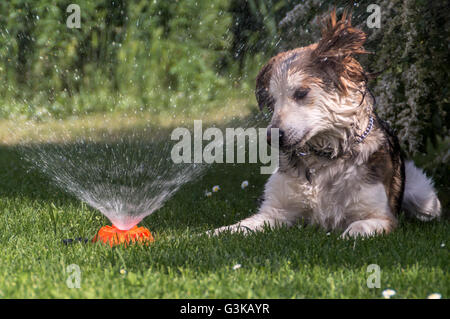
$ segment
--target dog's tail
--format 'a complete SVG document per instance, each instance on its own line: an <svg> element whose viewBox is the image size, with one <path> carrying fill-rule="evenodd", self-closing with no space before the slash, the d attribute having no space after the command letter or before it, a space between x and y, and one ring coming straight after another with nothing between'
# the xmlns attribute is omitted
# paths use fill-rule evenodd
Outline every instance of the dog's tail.
<svg viewBox="0 0 450 319"><path fill-rule="evenodd" d="M429 221L436 218L439 218L441 214L441 205L434 188L432 180L428 178L422 170L416 167L412 161L406 161L405 166L405 187L402 206L406 213L415 217L423 221Z"/></svg>

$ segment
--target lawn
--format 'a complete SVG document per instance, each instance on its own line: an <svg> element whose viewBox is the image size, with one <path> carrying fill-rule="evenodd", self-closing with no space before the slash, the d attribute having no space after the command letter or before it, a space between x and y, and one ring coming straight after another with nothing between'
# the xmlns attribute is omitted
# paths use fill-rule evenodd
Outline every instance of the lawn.
<svg viewBox="0 0 450 319"><path fill-rule="evenodd" d="M268 175L259 174L259 166L254 164L216 164L209 168L204 176L183 186L161 209L145 219L142 224L151 230L157 241L149 246L109 247L101 244L83 243L64 244L63 240L69 238L92 238L101 226L108 224L108 220L96 211L51 185L45 177L29 168L20 158L12 142L4 142L0 146L0 298L383 298L382 291L389 288L396 291L394 298L424 298L433 293L439 293L446 299L450 293L450 277L448 273L450 224L447 218L439 222L424 223L401 216L399 228L391 234L363 240L341 240L338 233L327 233L319 228L302 225L296 227L275 229L247 236L226 234L211 238L200 234L212 228L235 222L256 212L259 198ZM381 270L380 288L368 288L367 279L373 273L366 270L370 264L378 264ZM72 278L66 267L77 264L81 272L80 288L69 288L66 281ZM215 185L220 185L221 190L210 197L205 197L205 190L209 190ZM241 189L241 182L249 180L249 187Z"/></svg>

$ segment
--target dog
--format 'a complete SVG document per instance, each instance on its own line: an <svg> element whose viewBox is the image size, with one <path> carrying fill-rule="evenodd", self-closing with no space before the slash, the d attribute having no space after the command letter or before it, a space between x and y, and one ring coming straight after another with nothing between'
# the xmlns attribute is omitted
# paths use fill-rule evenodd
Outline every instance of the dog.
<svg viewBox="0 0 450 319"><path fill-rule="evenodd" d="M262 230L266 227L291 226L301 221L306 223L319 225L325 229L343 231L341 237L350 238L391 232L397 226L397 217L401 210L422 220L433 220L441 215L441 205L430 179L411 161L405 161L397 138L386 122L380 119L374 110L375 100L368 87L368 75L356 59L355 55L369 53L362 47L367 37L363 31L352 27L350 15L345 11L339 21L334 10L324 20L321 39L318 43L280 53L270 59L257 75L255 95L260 109L268 107L272 114L267 137L269 144L277 137L280 157L279 166L266 183L262 202L258 213L235 224L215 229L211 234L218 234L225 231L249 233ZM278 130L278 137L271 134L273 128Z"/></svg>

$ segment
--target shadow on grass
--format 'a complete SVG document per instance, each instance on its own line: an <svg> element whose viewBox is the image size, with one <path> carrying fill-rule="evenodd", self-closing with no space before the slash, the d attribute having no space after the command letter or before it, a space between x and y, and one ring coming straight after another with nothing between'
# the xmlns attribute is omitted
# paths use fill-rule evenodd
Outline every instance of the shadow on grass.
<svg viewBox="0 0 450 319"><path fill-rule="evenodd" d="M76 200L73 197L68 195L52 184L48 178L34 168L21 157L17 147L11 146L0 145L0 197L7 198L25 197L31 199L56 202L60 201L61 203L67 201L73 202Z"/></svg>

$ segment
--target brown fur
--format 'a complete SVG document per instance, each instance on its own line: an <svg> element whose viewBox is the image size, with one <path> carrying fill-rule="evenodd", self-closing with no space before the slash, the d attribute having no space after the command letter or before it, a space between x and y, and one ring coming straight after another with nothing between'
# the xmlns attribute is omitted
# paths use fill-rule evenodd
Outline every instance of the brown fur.
<svg viewBox="0 0 450 319"><path fill-rule="evenodd" d="M341 19L337 22L335 9L325 20L322 32L322 37L317 46L312 53L311 66L318 69L325 74L342 93L347 94L347 86L343 79L354 83L364 82L366 78L363 67L351 56L357 54L364 54L369 53L362 47L367 37L363 31L356 29L351 26L351 18L346 10Z"/></svg>
<svg viewBox="0 0 450 319"><path fill-rule="evenodd" d="M293 53L296 50L290 50L292 51L283 52L271 58L268 62L260 71L257 76L256 81L256 85L255 94L258 104L259 108L262 110L265 106L272 110L273 106L273 97L270 96L269 89L270 81L272 74L274 64L278 63L283 60L289 55Z"/></svg>
<svg viewBox="0 0 450 319"><path fill-rule="evenodd" d="M397 214L400 212L405 185L405 170L404 161L398 139L385 122L378 118L375 113L378 126L384 133L386 139L378 151L369 158L368 165L370 167L375 167L379 166L377 170L379 174L383 174L383 183L385 186L389 201L389 205L392 212ZM385 154L382 159L376 157L381 153Z"/></svg>
<svg viewBox="0 0 450 319"><path fill-rule="evenodd" d="M355 54L364 54L369 53L362 47L366 39L365 32L351 27L351 18L345 11L341 19L337 22L335 9L324 21L324 26L322 30L322 38L318 43L302 48L297 48L286 52L282 52L271 58L265 66L260 71L256 79L256 87L255 94L260 110L265 106L272 110L273 98L269 93L270 80L275 66L281 63L291 56L298 54L302 55L295 67L299 69L307 70L316 81L319 77L323 83L327 86L323 89L330 89L331 84L343 94L348 94L348 82L358 84L367 80L367 77L362 67L352 56Z"/></svg>

